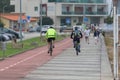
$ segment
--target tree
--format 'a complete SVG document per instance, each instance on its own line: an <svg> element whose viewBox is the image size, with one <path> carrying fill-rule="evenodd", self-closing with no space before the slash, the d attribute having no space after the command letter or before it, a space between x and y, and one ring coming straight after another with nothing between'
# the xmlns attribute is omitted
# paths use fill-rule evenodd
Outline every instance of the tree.
<svg viewBox="0 0 120 80"><path fill-rule="evenodd" d="M108 16L108 17L104 19L104 23L111 24L113 23L113 17Z"/></svg>
<svg viewBox="0 0 120 80"><path fill-rule="evenodd" d="M4 23L0 21L0 27L4 28L2 27L4 27Z"/></svg>
<svg viewBox="0 0 120 80"><path fill-rule="evenodd" d="M13 12L14 12L14 8L16 8L12 5L10 5L10 0L0 0L0 13L3 13L3 7L4 9L6 13ZM5 5L7 7L4 8Z"/></svg>
<svg viewBox="0 0 120 80"><path fill-rule="evenodd" d="M53 25L54 24L53 20L49 17L43 17L42 20L42 25ZM40 25L40 21L39 19L38 25Z"/></svg>
<svg viewBox="0 0 120 80"><path fill-rule="evenodd" d="M79 22L75 25L81 25L81 23Z"/></svg>

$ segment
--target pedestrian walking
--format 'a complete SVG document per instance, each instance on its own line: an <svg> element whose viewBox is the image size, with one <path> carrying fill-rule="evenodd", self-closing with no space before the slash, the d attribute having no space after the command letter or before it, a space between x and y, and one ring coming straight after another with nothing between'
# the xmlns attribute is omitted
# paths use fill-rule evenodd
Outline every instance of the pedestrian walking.
<svg viewBox="0 0 120 80"><path fill-rule="evenodd" d="M89 43L90 30L87 26L84 32L85 39L86 43L90 44Z"/></svg>
<svg viewBox="0 0 120 80"><path fill-rule="evenodd" d="M98 40L100 32L99 33L98 29L95 29L94 33L95 43L96 45L99 41L99 38Z"/></svg>

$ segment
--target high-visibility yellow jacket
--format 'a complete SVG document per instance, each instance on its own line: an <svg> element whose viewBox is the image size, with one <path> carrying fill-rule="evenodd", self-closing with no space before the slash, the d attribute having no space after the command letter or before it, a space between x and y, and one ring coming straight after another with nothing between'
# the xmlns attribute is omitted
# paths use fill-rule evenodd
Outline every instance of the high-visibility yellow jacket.
<svg viewBox="0 0 120 80"><path fill-rule="evenodd" d="M56 33L55 29L51 28L49 28L46 33L46 37L47 39L50 38L56 38Z"/></svg>

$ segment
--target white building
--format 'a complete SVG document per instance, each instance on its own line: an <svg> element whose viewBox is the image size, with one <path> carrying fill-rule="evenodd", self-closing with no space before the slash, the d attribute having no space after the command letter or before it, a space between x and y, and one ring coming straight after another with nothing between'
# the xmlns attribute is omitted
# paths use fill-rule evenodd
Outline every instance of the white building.
<svg viewBox="0 0 120 80"><path fill-rule="evenodd" d="M43 8L43 16L48 16L52 18L53 18L55 24L53 24L58 26L61 25L65 25L72 26L78 24L76 23L80 23L84 22L90 24L95 24L104 23L104 19L107 15L108 17L108 12L109 12L107 0L55 0L57 1L53 0L42 0ZM40 6L41 0L21 0L22 2L22 12L29 16L34 17L40 17ZM20 0L15 0L15 12L20 12Z"/></svg>
<svg viewBox="0 0 120 80"><path fill-rule="evenodd" d="M21 0L21 4L22 8L21 6L22 10L22 13L26 13L26 15L33 17L39 17L40 15L40 6L41 0ZM15 12L18 13L20 12L20 0L15 0ZM46 3L46 0L43 0L42 3L42 4Z"/></svg>

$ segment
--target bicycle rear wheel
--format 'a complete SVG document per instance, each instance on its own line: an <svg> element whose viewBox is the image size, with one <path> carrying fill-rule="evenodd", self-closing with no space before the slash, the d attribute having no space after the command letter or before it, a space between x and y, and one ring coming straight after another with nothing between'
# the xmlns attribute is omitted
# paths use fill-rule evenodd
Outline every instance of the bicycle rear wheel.
<svg viewBox="0 0 120 80"><path fill-rule="evenodd" d="M50 51L50 56L52 56L53 47L52 42L51 40L50 45L49 53Z"/></svg>
<svg viewBox="0 0 120 80"><path fill-rule="evenodd" d="M77 56L79 52L78 49L78 45L76 45L76 54Z"/></svg>
<svg viewBox="0 0 120 80"><path fill-rule="evenodd" d="M76 54L77 56L79 52L78 48L79 46L77 42L77 41L75 41L75 46Z"/></svg>
<svg viewBox="0 0 120 80"><path fill-rule="evenodd" d="M76 50L76 55L78 55L78 50Z"/></svg>

